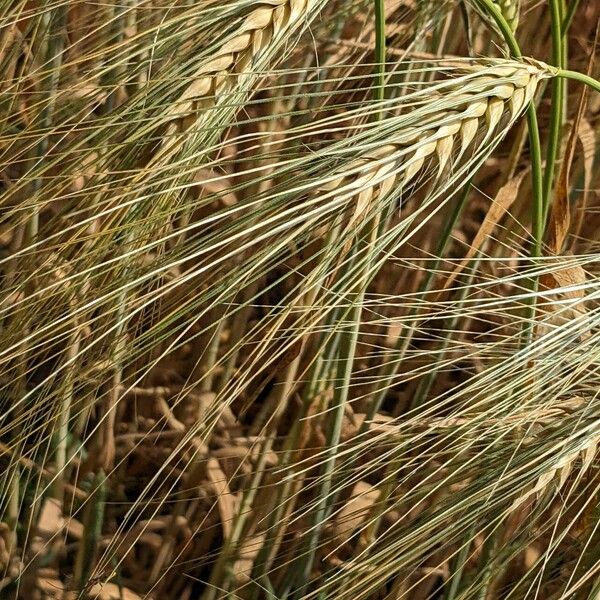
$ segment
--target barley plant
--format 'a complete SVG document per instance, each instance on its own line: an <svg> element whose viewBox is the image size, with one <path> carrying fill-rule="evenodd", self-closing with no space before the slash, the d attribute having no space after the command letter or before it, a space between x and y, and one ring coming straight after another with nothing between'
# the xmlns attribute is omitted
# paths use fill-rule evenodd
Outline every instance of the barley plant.
<svg viewBox="0 0 600 600"><path fill-rule="evenodd" d="M597 0L74 0L3 0L0 17L0 599L45 600L380 600L599 600L600 592L600 216L598 39L600 6Z"/></svg>

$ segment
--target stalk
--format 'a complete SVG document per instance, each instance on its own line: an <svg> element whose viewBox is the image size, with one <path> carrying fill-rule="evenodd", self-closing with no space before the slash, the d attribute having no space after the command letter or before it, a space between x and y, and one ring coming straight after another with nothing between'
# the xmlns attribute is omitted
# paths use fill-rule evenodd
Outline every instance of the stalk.
<svg viewBox="0 0 600 600"><path fill-rule="evenodd" d="M273 414L267 425L272 430L266 438L261 449L257 464L249 486L244 491L241 502L235 517L230 535L225 541L221 552L211 574L210 584L206 589L202 597L203 600L214 600L218 590L228 590L233 575L229 563L234 559L246 525L248 517L252 514L252 508L266 472L265 469L267 458L272 449L276 439L277 429L281 417L288 404L288 400L295 387L301 358L301 352L286 369L283 383L279 388L273 407ZM318 290L318 286L314 286L301 298L309 304L313 304Z"/></svg>
<svg viewBox="0 0 600 600"><path fill-rule="evenodd" d="M341 433L345 407L348 400L349 389L360 328L362 311L369 273L376 249L376 241L379 231L380 217L378 212L375 217L367 223L365 229L370 236L365 263L356 285L356 289L350 293L351 308L349 318L353 327L346 333L340 331L340 347L335 387L327 439L327 450L322 468L322 482L318 495L318 501L313 510L312 527L308 535L307 550L302 556L302 567L300 571L301 585L295 596L300 599L304 594L310 578L321 529L334 503L334 498L330 498L331 489L333 484L333 475ZM374 102L382 102L385 97L385 64L386 60L385 33L386 25L384 0L375 0L376 62L377 66ZM349 270L353 267L359 250L354 246L354 255L349 263ZM377 120L383 120L383 110L379 110L376 116Z"/></svg>
<svg viewBox="0 0 600 600"><path fill-rule="evenodd" d="M252 575L252 580L261 580L266 578L280 546L287 523L286 518L294 508L304 476L294 477L294 465L291 461L292 453L303 448L299 444L301 436L307 422L299 418L293 424L284 444L280 468L286 470L286 478L278 488L277 494L272 504L275 508L270 514L265 531L274 530L272 535L267 537L257 556ZM338 336L332 337L324 333L322 340L319 344L320 351L316 356L311 368L311 373L308 383L304 388L302 414L305 418L312 403L317 396L324 392L324 387L329 378L327 367L336 356L338 347ZM340 310L335 308L329 315L328 322L332 328L338 320ZM254 600L258 597L255 589Z"/></svg>
<svg viewBox="0 0 600 600"><path fill-rule="evenodd" d="M206 360L198 359L203 362L201 370L199 361L197 370L201 379L200 388L203 393L213 392L214 382L216 374L216 367L218 358L221 339L221 334L227 320L226 316L223 315L218 317L218 322L212 325L210 331L210 338L206 350Z"/></svg>
<svg viewBox="0 0 600 600"><path fill-rule="evenodd" d="M378 227L376 222L371 231L371 236L366 262L354 289L350 295L351 306L349 310L350 329L339 334L340 342L333 398L331 404L330 422L326 440L326 450L321 469L321 484L316 505L312 509L311 530L306 536L305 550L301 552L301 570L295 574L300 586L295 594L295 598L302 598L308 585L321 530L334 504L334 498L331 497L334 480L334 471L340 440L345 407L348 401L351 378L361 321L361 316L366 290L366 278L373 256L375 237ZM354 265L359 250L355 248L350 265Z"/></svg>
<svg viewBox="0 0 600 600"><path fill-rule="evenodd" d="M543 233L543 225L542 221L544 202L540 136L535 105L531 102L527 110L527 115L532 166L533 201L533 226L534 244L533 257L539 257L541 249L541 233ZM497 5L491 0L478 0L486 9L496 22L512 55L516 59L523 59L522 53L510 26L505 19Z"/></svg>
<svg viewBox="0 0 600 600"><path fill-rule="evenodd" d="M543 179L543 223L546 223L550 206L556 166L560 149L560 139L565 120L564 103L566 87L564 78L554 77L551 85L552 93L551 98L550 121L546 159L546 166ZM552 65L559 69L564 69L566 65L566 46L563 34L560 0L550 0L550 7L552 42Z"/></svg>
<svg viewBox="0 0 600 600"><path fill-rule="evenodd" d="M570 70L566 69L557 69L555 73L557 77L568 79L582 83L588 86L597 92L600 92L600 82L592 77L585 74Z"/></svg>
<svg viewBox="0 0 600 600"><path fill-rule="evenodd" d="M223 548L211 575L211 580L202 597L203 600L214 600L218 590L228 590L233 573L228 563L233 560L243 533L248 518L252 513L252 506L264 476L267 457L272 449L276 433L275 429L283 410L287 404L287 399L293 387L299 364L299 358L296 358L286 369L285 382L280 391L278 408L272 424L274 431L266 439L261 450L258 462L249 487L245 489L240 505L236 513L230 536L224 543Z"/></svg>
<svg viewBox="0 0 600 600"><path fill-rule="evenodd" d="M562 30L566 33L570 28L577 10L581 0L571 0L566 13L562 22Z"/></svg>
<svg viewBox="0 0 600 600"><path fill-rule="evenodd" d="M368 526L365 531L363 542L356 545L355 552L355 557L362 553L367 553L370 546L374 543L382 518L386 511L388 501L395 488L393 473L395 463L394 458L390 456L378 502L374 506L374 515L370 518ZM458 314L447 320L447 327L443 330L447 332L440 349L440 357L436 362L436 368L432 369L420 383L414 396L410 406L411 411L417 408L426 397L439 370L437 366L447 349L451 338L451 334L460 318ZM476 259L472 262L473 268L459 294L456 313L458 313L465 299L480 259Z"/></svg>
<svg viewBox="0 0 600 600"><path fill-rule="evenodd" d="M120 390L123 379L123 362L127 345L127 302L131 292L124 284L117 297L115 308L115 315L117 326L115 332L115 344L113 352L110 383L104 405L104 413L101 430L100 466L109 473L113 466L116 451L114 437L117 405L120 397ZM121 5L110 6L109 18L114 20L114 24L111 34L111 41L117 45L124 37L124 32L127 22L126 13L132 0L128 0ZM109 87L115 87L110 92L102 108L102 115L109 115L114 111L121 69L117 66L107 72L104 84ZM136 219L132 218L129 224L129 229L123 240L123 244L126 252L135 238L134 228ZM123 267L123 283L127 282L130 266L126 263ZM109 322L114 317L109 314ZM84 285L88 285L87 280Z"/></svg>
<svg viewBox="0 0 600 600"><path fill-rule="evenodd" d="M465 542L457 554L452 561L453 565L450 570L451 576L450 584L446 589L444 595L444 600L455 600L458 596L465 566L469 556L469 552L473 541L473 537L476 531L476 522L474 522L467 533Z"/></svg>
<svg viewBox="0 0 600 600"><path fill-rule="evenodd" d="M535 105L532 101L527 110L527 117L529 141L531 157L533 202L532 207L532 232L533 242L530 254L533 260L542 256L542 246L545 223L544 219L545 207L540 135ZM512 56L516 59L522 59L522 53L510 26L505 19L497 5L491 0L478 0L484 7L497 24ZM527 304L527 313L524 326L524 344L530 343L533 335L537 301L536 295L539 284L538 278L534 278L531 284L532 295Z"/></svg>
<svg viewBox="0 0 600 600"><path fill-rule="evenodd" d="M89 583L98 551L102 530L107 492L107 481L104 473L101 469L92 481L92 491L91 496L88 500L85 508L83 537L80 541L75 562L74 579L80 592L84 592Z"/></svg>
<svg viewBox="0 0 600 600"><path fill-rule="evenodd" d="M8 556L12 557L16 549L18 541L17 536L17 526L19 521L20 507L20 487L19 483L20 477L20 469L18 465L14 464L8 466L8 471L5 482L6 494L3 494L3 504L6 503L6 506L2 506L2 512L0 515L6 522L9 529L7 536L8 547L6 549Z"/></svg>
<svg viewBox="0 0 600 600"><path fill-rule="evenodd" d="M52 124L56 95L62 62L62 56L64 47L63 30L65 24L67 8L65 4L57 7L54 11L44 13L41 18L46 21L47 34L49 37L46 52L46 64L50 72L47 78L46 96L44 106L39 117L39 125L42 132L50 131ZM32 206L26 232L26 241L31 243L37 239L39 227L39 206L35 202ZM37 166L47 154L49 142L49 135L44 133L35 150L32 158L33 166ZM36 177L32 184L32 198L38 193L42 184L42 178Z"/></svg>
<svg viewBox="0 0 600 600"><path fill-rule="evenodd" d="M76 317L73 324L74 330L69 339L66 359L69 364L65 374L64 389L59 410L58 427L58 440L55 454L56 476L56 480L54 486L54 496L60 500L61 507L63 506L64 498L66 476L65 471L67 463L66 459L70 417L74 391L75 366L80 347L81 329Z"/></svg>
<svg viewBox="0 0 600 600"><path fill-rule="evenodd" d="M493 565L494 567L494 559L492 558L496 553L499 540L499 534L498 529L491 532L484 542L479 563L483 569L481 586L477 594L477 600L486 600L488 596L488 591L492 582L494 574Z"/></svg>
<svg viewBox="0 0 600 600"><path fill-rule="evenodd" d="M373 394L373 400L369 405L367 415L360 428L359 435L363 434L368 430L370 423L379 410L387 392L400 368L403 362L405 354L416 330L416 324L410 325L404 335L400 335L395 349L388 354L389 360L384 360L384 365L378 378L378 382L384 381L382 386ZM471 189L471 182L465 186L460 199L456 204L449 218L446 222L436 249L436 257L420 287L419 294L421 296L428 292L441 261L452 232L467 203ZM413 307L407 315L408 321L412 321L418 312L418 307ZM392 354L398 356L392 361Z"/></svg>
<svg viewBox="0 0 600 600"><path fill-rule="evenodd" d="M44 67L50 71L42 80L41 87L45 95L43 107L37 119L41 134L41 139L34 148L30 160L32 174L45 158L49 144L49 132L52 126L56 95L62 63L64 44L63 30L66 17L66 6L60 6L52 10L48 10L41 15L43 34L48 37L42 49L44 53ZM19 470L15 465L13 473L9 477L7 488L8 495L7 514L9 522L13 524L9 537L9 554L14 551L18 542L16 528L20 510L20 502L25 491L21 489ZM41 188L43 181L42 177L35 177L31 185L30 194L34 201L30 207L28 220L25 224L22 236L16 236L15 252L37 242L39 231L39 220L40 208L35 199ZM28 346L25 331L23 338L18 377L19 382L17 387L23 396L27 393L26 379ZM22 428L21 417L23 408L19 400L19 406L13 410L11 418L14 424L12 437L15 444L15 451L19 453L19 439ZM35 278L25 284L25 294L33 293L35 286ZM15 275L16 264L10 261L9 270L9 280Z"/></svg>

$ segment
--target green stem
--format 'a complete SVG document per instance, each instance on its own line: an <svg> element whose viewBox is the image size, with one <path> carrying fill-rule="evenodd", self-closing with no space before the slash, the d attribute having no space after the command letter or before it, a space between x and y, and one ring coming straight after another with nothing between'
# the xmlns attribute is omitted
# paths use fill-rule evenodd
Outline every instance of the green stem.
<svg viewBox="0 0 600 600"><path fill-rule="evenodd" d="M551 200L555 172L560 146L560 138L564 122L564 114L565 80L556 76L552 81L552 88L549 136L546 157L546 167L543 179L543 222L546 222ZM550 5L552 41L552 64L562 70L565 66L565 51L562 30L562 24L560 0L551 0Z"/></svg>
<svg viewBox="0 0 600 600"><path fill-rule="evenodd" d="M577 9L579 5L579 0L572 0L562 24L562 29L565 33L571 26Z"/></svg>
<svg viewBox="0 0 600 600"><path fill-rule="evenodd" d="M566 69L558 69L556 72L556 76L560 78L570 79L584 84L590 87L596 91L600 93L600 82L592 77L585 74L570 70Z"/></svg>
<svg viewBox="0 0 600 600"><path fill-rule="evenodd" d="M87 588L96 563L102 531L107 493L106 477L104 472L100 470L93 479L90 496L85 508L82 539L79 544L75 561L74 578L78 590L82 592Z"/></svg>
<svg viewBox="0 0 600 600"><path fill-rule="evenodd" d="M542 157L539 130L536 111L534 106L530 105L527 112L527 117L529 132L529 138L532 168L532 183L534 202L532 221L534 244L532 252L532 257L537 257L541 256L543 231L544 227L543 216L543 196Z"/></svg>
<svg viewBox="0 0 600 600"><path fill-rule="evenodd" d="M332 404L333 411L330 423L327 440L327 452L322 468L323 483L319 492L319 499L314 511L313 528L307 539L307 552L300 572L303 579L297 597L302 597L309 581L321 528L327 517L334 500L330 495L333 484L335 462L337 456L345 405L346 407L361 321L361 316L368 279L369 269L376 250L376 241L381 217L377 214L371 223L363 231L371 231L367 256L362 276L357 282L357 288L350 293L352 301L349 318L352 328L341 333L336 382ZM385 71L386 51L385 28L385 0L375 0L375 17L377 74L374 98L375 102L382 102L385 97ZM377 116L378 120L383 119L383 110L379 110ZM354 247L355 256L350 265L354 263L358 249Z"/></svg>
<svg viewBox="0 0 600 600"><path fill-rule="evenodd" d="M54 486L54 496L60 499L61 503L61 510L63 507L66 475L65 470L67 467L67 443L68 439L70 418L74 395L74 382L76 374L74 367L78 355L80 350L80 343L81 329L77 318L73 324L74 329L69 338L67 353L66 357L68 366L65 372L64 389L61 395L60 410L58 418L58 435L55 459L56 479Z"/></svg>
<svg viewBox="0 0 600 600"><path fill-rule="evenodd" d="M384 0L375 0L375 22L376 40L375 51L377 67L377 72L375 94L375 101L382 102L385 97L385 78L386 56L385 21L385 11ZM378 119L383 119L383 111L379 111Z"/></svg>
<svg viewBox="0 0 600 600"><path fill-rule="evenodd" d="M349 326L340 332L340 344L337 362L334 393L330 408L331 413L326 442L327 451L322 462L321 473L322 482L318 494L318 500L313 512L311 522L312 527L310 533L306 535L305 551L302 555L302 565L296 574L300 576L299 587L294 598L303 598L309 582L322 528L330 513L337 494L333 492L335 463L338 455L345 407L348 401L351 378L357 346L368 273L375 249L375 237L378 227L377 216L375 226L371 226L372 237L362 275L359 273L355 286L348 295L351 305L347 312L347 319ZM350 270L358 261L358 247L361 242L360 238L353 250L354 255L350 263ZM365 227L368 232L369 226Z"/></svg>
<svg viewBox="0 0 600 600"><path fill-rule="evenodd" d="M266 532L274 532L268 535L256 559L252 579L257 580L268 574L280 545L283 537L283 531L287 525L285 515L289 515L292 510L297 498L303 475L292 476L295 470L293 459L294 453L298 446L304 427L302 420L296 420L285 442L281 462L281 468L286 467L287 477L283 484L279 486L274 504L275 509L271 511ZM329 379L326 369L336 358L338 351L338 338L326 333L322 337L320 345L322 349L316 357L312 367L308 385L303 389L303 407L301 413L304 418L308 415L309 407L317 396L323 393ZM333 329L336 323L340 322L340 312L339 307L330 312L326 327ZM257 600L258 588L251 600ZM304 561L300 559L298 564L304 565Z"/></svg>
<svg viewBox="0 0 600 600"><path fill-rule="evenodd" d="M533 215L533 225L534 243L533 256L538 256L541 249L541 232L543 232L541 221L543 214L543 184L540 137L535 107L532 103L527 110L527 116L532 164L532 177L534 204ZM477 0L480 4L484 6L499 28L512 56L517 59L522 58L522 53L515 37L509 25L496 4L491 0Z"/></svg>
<svg viewBox="0 0 600 600"><path fill-rule="evenodd" d="M458 596L461 589L461 585L463 578L463 573L469 557L470 550L476 531L477 521L474 521L467 534L464 544L461 546L460 550L453 560L453 565L450 572L451 576L450 582L445 591L444 600L455 600Z"/></svg>
<svg viewBox="0 0 600 600"><path fill-rule="evenodd" d="M532 171L532 190L533 194L532 225L533 245L531 251L531 257L535 259L541 256L544 225L544 193L540 136L535 105L531 103L527 110L527 119ZM517 59L522 59L522 53L515 37L509 25L502 14L498 6L491 0L477 0L495 21L501 32L512 56ZM536 277L532 283L532 295L528 303L528 312L526 320L526 341L531 339L536 308L536 294L538 286L538 281ZM557 75L562 71L557 69Z"/></svg>

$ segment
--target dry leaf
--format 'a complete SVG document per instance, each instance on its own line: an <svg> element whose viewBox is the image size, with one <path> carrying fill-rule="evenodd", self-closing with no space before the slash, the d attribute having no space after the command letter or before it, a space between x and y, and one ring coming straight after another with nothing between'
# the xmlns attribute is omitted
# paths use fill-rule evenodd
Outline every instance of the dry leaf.
<svg viewBox="0 0 600 600"><path fill-rule="evenodd" d="M65 523L63 516L61 504L59 500L54 498L46 498L42 507L38 523L38 534L46 538L50 538L63 530Z"/></svg>
<svg viewBox="0 0 600 600"><path fill-rule="evenodd" d="M578 131L579 139L583 149L584 185L581 204L579 208L579 218L575 230L578 236L583 224L583 220L588 203L589 192L591 188L593 172L592 170L595 157L596 143L596 137L595 130L585 118L582 118Z"/></svg>
<svg viewBox="0 0 600 600"><path fill-rule="evenodd" d="M586 273L580 265L574 265L544 274L540 278L540 288L547 290L556 290L556 294L546 295L539 304L540 309L546 312L549 316L549 325L561 326L569 320L578 318L587 311L585 300L586 295L583 287L587 280ZM585 337L589 337L592 332L586 332Z"/></svg>
<svg viewBox="0 0 600 600"><path fill-rule="evenodd" d="M580 136L579 132L588 100L588 86L583 86L580 95L575 119L572 125L558 180L556 193L552 207L549 224L550 236L549 244L551 251L557 254L561 252L565 240L569 232L570 224L569 185L571 168L574 158L577 141ZM592 52L588 64L588 77L592 72L595 56ZM592 168L587 158L586 163L586 172ZM581 138L585 156L586 146L583 136ZM590 184L586 182L586 190Z"/></svg>
<svg viewBox="0 0 600 600"><path fill-rule="evenodd" d="M524 178L531 169L527 168L515 176L510 180L499 190L490 207L479 229L476 234L468 252L444 284L444 289L448 288L465 267L474 257L485 241L491 234L502 218L511 207L517 197L519 190Z"/></svg>
<svg viewBox="0 0 600 600"><path fill-rule="evenodd" d="M377 501L381 492L373 486L364 481L360 481L355 484L350 498L341 510L335 517L333 525L333 535L336 541L346 541L356 529L358 529L367 519L370 511Z"/></svg>
<svg viewBox="0 0 600 600"><path fill-rule="evenodd" d="M264 543L265 537L265 533L259 533L245 538L237 559L233 568L237 584L247 583L250 579L254 562L260 550Z"/></svg>
<svg viewBox="0 0 600 600"><path fill-rule="evenodd" d="M64 590L64 585L61 580L55 577L39 577L37 583L40 590L49 598L60 600L63 598Z"/></svg>
<svg viewBox="0 0 600 600"><path fill-rule="evenodd" d="M141 600L140 596L129 589L112 583L104 583L102 584L96 584L89 590L88 595L91 600Z"/></svg>

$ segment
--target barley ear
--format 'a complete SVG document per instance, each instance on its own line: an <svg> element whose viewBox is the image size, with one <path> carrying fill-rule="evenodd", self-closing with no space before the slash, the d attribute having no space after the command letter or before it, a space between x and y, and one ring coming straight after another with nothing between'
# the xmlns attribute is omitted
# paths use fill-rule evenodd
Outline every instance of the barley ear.
<svg viewBox="0 0 600 600"><path fill-rule="evenodd" d="M521 0L496 0L496 2L500 8L502 14L507 22L510 26L513 31L517 29L519 21L520 9Z"/></svg>
<svg viewBox="0 0 600 600"><path fill-rule="evenodd" d="M470 82L481 82L480 86L475 85L470 89L482 91L462 91L458 78L456 88L450 91L453 108L434 112L424 116L423 123L418 129L404 131L381 147L368 153L345 167L345 171L357 174L337 177L319 188L318 193L335 193L340 198L356 197L355 207L346 228L348 232L368 215L374 200L394 188L407 188L431 162L437 162L436 174L431 183L435 186L452 164L458 164L466 153L479 141L478 146L489 145L493 138L501 137L515 120L524 112L535 94L540 79L549 76L548 72L539 66L507 61L503 61L488 68L481 68L480 75Z"/></svg>
<svg viewBox="0 0 600 600"><path fill-rule="evenodd" d="M264 69L265 61L272 53L273 42L277 39L281 41L304 25L323 3L322 0L270 0L269 4L260 4L249 13L233 36L226 40L210 59L202 63L196 71L193 81L168 111L166 117L169 122L163 141L161 156L164 160L164 152L177 144L178 135L194 127L198 129L206 118L217 105L226 101L231 103L231 97L239 93L243 95L249 92L258 76L258 72Z"/></svg>

